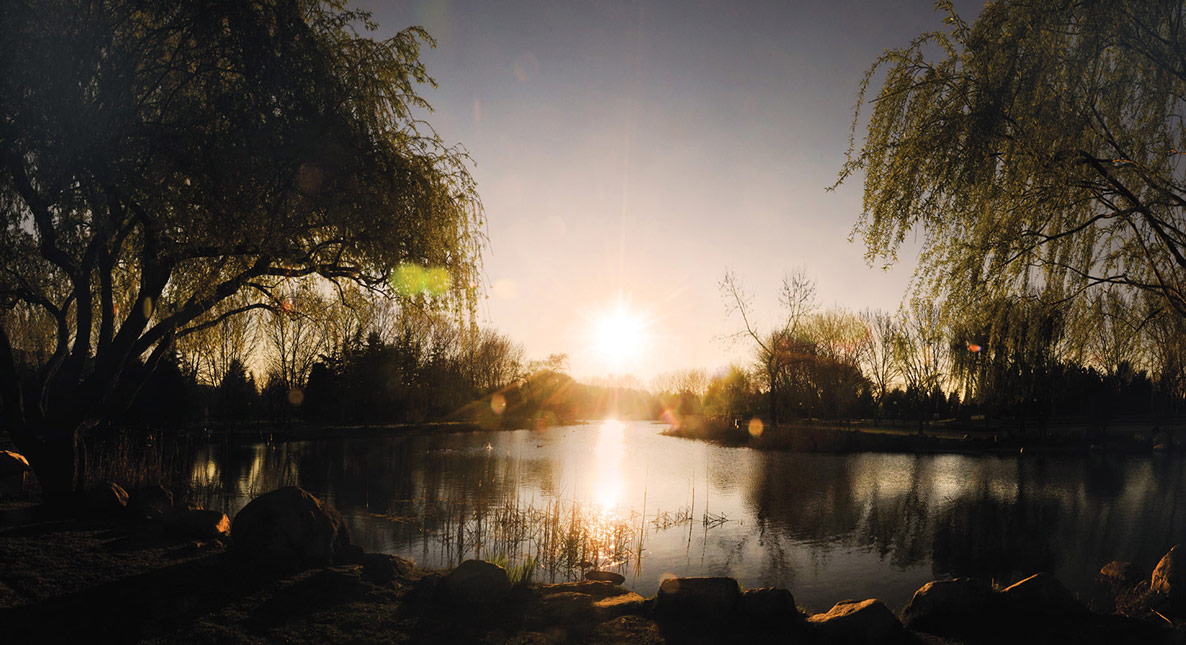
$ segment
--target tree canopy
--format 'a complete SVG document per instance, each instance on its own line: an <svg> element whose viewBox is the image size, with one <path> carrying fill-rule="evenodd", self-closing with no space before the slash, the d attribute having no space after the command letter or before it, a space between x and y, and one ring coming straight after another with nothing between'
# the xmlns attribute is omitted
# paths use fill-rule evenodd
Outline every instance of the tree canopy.
<svg viewBox="0 0 1186 645"><path fill-rule="evenodd" d="M479 266L482 214L463 151L445 146L420 116L430 109L416 89L431 81L418 57L429 36L416 27L378 41L366 35L376 27L367 14L317 0L200 2L7 2L0 5L0 394L3 426L34 462L76 462L80 432L116 414L175 341L226 318L260 308L289 314L294 280L317 277L389 295L391 273L403 262L445 271L452 287L426 298L459 311L471 305ZM22 335L15 324L39 318L53 353L31 361L43 349ZM38 476L49 488L63 483L44 466ZM74 450L75 460L48 456Z"/></svg>
<svg viewBox="0 0 1186 645"><path fill-rule="evenodd" d="M861 85L848 158L836 184L864 175L863 211L855 228L867 245L869 261L893 261L910 231L922 231L923 245L917 286L945 298L949 308L961 308L1003 295L1041 298L1048 302L1079 302L1084 291L1108 290L1145 292L1155 308L1186 316L1186 26L1186 6L1173 0L1020 2L1003 0L987 4L973 24L965 23L945 1L947 29L921 35L905 47L885 52L872 66ZM879 81L862 144L856 146L864 102Z"/></svg>

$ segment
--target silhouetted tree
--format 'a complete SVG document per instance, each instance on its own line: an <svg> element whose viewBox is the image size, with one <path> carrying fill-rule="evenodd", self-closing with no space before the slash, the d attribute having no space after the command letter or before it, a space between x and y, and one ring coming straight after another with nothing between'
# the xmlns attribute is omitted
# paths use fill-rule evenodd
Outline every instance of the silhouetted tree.
<svg viewBox="0 0 1186 645"><path fill-rule="evenodd" d="M233 424L239 423L249 419L254 414L259 393L253 378L241 361L232 360L216 391L217 413L220 418Z"/></svg>
<svg viewBox="0 0 1186 645"><path fill-rule="evenodd" d="M428 106L417 94L417 84L431 82L418 58L427 34L415 27L379 42L356 31L376 28L366 13L342 10L340 3L305 0L240 3L148 3L117 0L110 2L3 3L0 7L0 157L0 246L7 270L0 274L0 311L18 302L41 309L54 323L54 351L29 382L20 382L10 317L0 325L0 422L31 463L48 498L61 499L85 483L80 453L86 431L123 410L176 340L254 308L282 311L290 281L312 276L387 291L390 271L405 260L451 272L456 289L425 304L451 300L472 306L480 240L481 210L462 153L445 146L413 116ZM216 308L238 292L251 295L242 305L222 312Z"/></svg>

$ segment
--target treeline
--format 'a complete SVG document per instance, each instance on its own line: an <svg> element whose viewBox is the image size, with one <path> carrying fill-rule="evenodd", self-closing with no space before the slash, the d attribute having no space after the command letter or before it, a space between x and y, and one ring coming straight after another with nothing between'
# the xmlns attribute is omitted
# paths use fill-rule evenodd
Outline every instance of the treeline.
<svg viewBox="0 0 1186 645"><path fill-rule="evenodd" d="M720 285L729 309L743 323L738 335L751 345L753 361L716 374L695 370L660 375L651 386L673 416L700 415L763 419L766 423L809 418L834 419L866 418L924 422L938 418L977 419L982 416L1041 426L1051 419L1089 419L1095 424L1126 416L1164 418L1186 413L1186 321L1174 313L1157 307L1155 302L1113 291L1096 293L1092 298L1046 302L1040 297L990 299L945 311L935 302L917 298L896 314L877 311L818 310L813 282L801 273L786 277L780 293L781 319L772 330L760 330L754 321L752 300L732 273Z"/></svg>
<svg viewBox="0 0 1186 645"><path fill-rule="evenodd" d="M467 325L451 314L367 298L353 291L332 296L307 288L293 292L278 311L250 312L221 320L203 333L190 336L165 357L120 422L125 425L162 428L303 423L322 425L358 425L461 421L494 428L537 427L611 416L641 419L657 417L662 410L655 398L641 388L621 383L579 384L567 374L567 356L560 354L529 362L521 345L496 332ZM31 370L37 357L26 356Z"/></svg>

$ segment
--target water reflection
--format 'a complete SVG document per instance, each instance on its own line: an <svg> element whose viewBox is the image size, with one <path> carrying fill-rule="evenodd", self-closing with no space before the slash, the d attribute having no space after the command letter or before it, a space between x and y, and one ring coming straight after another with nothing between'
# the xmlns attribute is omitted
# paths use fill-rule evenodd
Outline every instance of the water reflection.
<svg viewBox="0 0 1186 645"><path fill-rule="evenodd" d="M604 513L611 514L620 502L622 487L621 461L623 449L623 424L616 420L606 420L599 424L597 442L594 452L595 468L592 481L594 501Z"/></svg>
<svg viewBox="0 0 1186 645"><path fill-rule="evenodd" d="M469 556L534 560L538 577L558 579L579 575L581 561L620 570L640 593L653 594L663 573L736 576L745 586L786 585L801 603L822 609L845 597L877 597L900 607L921 583L940 576L990 576L1004 585L1038 570L1053 571L1073 588L1086 589L1098 566L1113 559L1131 560L1149 569L1186 531L1186 517L1177 511L1186 480L1182 459L1167 455L1140 457L1075 457L762 453L658 436L661 425L608 422L538 431L425 435L235 446L211 445L198 454L191 468L194 495L233 514L251 497L281 485L298 484L329 500L343 512L355 540L368 550L395 552L430 566L447 566Z"/></svg>

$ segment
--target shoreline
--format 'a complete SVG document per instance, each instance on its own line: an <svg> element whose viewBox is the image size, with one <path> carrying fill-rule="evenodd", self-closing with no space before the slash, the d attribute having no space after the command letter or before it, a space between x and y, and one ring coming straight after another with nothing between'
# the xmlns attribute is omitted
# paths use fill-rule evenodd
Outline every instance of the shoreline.
<svg viewBox="0 0 1186 645"><path fill-rule="evenodd" d="M624 643L777 642L832 643L875 630L876 637L852 642L949 643L1014 642L1166 642L1186 629L1180 622L1171 627L1151 613L1161 600L1149 600L1149 583L1128 571L1125 585L1110 587L1112 608L1144 586L1145 606L1126 599L1125 612L1137 607L1144 620L1098 610L1095 599L1076 598L1049 575L1033 576L1005 590L965 578L927 583L900 613L873 599L843 602L812 612L794 604L793 589L741 589L732 578L665 578L656 594L646 599L608 579L544 584L510 580L505 569L473 560L453 570L427 571L391 555L358 553L354 561L276 574L263 571L236 553L231 538L201 539L164 532L159 523L127 517L71 516L51 513L27 500L0 503L0 615L10 634L38 640L85 637L117 642L377 642Z"/></svg>
<svg viewBox="0 0 1186 645"><path fill-rule="evenodd" d="M1015 425L981 426L940 422L920 430L905 422L875 425L869 420L809 420L767 428L755 435L717 419L692 419L680 425L667 425L660 435L766 451L845 453L876 452L918 454L1008 455L1029 453L1070 455L1176 453L1186 448L1186 419L1175 419L1163 424L1152 421L1121 423L1105 428L1089 428L1081 423L1054 423L1043 432L1032 426L1027 430ZM411 436L442 433L490 432L541 429L533 420L518 420L495 428L473 421L444 421L420 423L328 425L298 422L281 425L263 422L246 425L191 428L175 431L176 436L245 443L280 441L303 441L390 436ZM575 420L562 426L594 425L598 420ZM658 425L664 424L661 420L633 419L629 420ZM158 429L155 433L174 434Z"/></svg>
<svg viewBox="0 0 1186 645"><path fill-rule="evenodd" d="M1011 455L1029 452L1047 454L1131 454L1177 452L1181 450L1186 436L1186 423L1179 419L1163 425L1152 422L1120 426L1116 429L1089 429L1080 424L1058 424L1046 428L1041 437L1037 429L1026 430L1016 426L977 427L969 424L936 424L921 430L869 424L867 419L855 422L817 421L784 424L751 432L721 420L694 419L682 425L670 425L662 434L673 437L716 443L720 445L775 451L842 453L877 452L928 454Z"/></svg>

